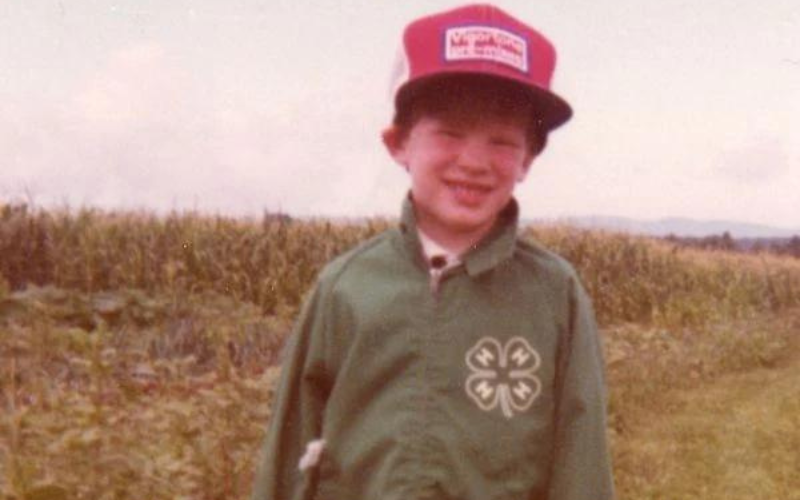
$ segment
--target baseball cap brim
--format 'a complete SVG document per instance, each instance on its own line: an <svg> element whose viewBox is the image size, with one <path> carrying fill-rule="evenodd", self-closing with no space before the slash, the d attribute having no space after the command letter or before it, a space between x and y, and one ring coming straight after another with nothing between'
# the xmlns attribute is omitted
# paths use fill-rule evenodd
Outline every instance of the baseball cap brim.
<svg viewBox="0 0 800 500"><path fill-rule="evenodd" d="M433 86L461 80L469 80L476 81L485 80L487 84L500 82L507 85L520 95L528 99L532 106L535 120L539 121L542 129L548 132L559 127L567 122L573 116L573 111L570 105L562 98L550 90L520 82L514 79L480 73L457 71L439 72L431 75L419 77L401 86L395 94L395 107L396 113L407 108L417 94Z"/></svg>

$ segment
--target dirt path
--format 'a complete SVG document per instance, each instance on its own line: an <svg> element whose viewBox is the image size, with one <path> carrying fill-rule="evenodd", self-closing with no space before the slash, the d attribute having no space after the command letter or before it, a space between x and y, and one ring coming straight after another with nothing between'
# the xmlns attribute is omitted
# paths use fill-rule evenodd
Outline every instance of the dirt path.
<svg viewBox="0 0 800 500"><path fill-rule="evenodd" d="M659 415L653 415L634 429L630 451L646 464L641 482L628 491L620 491L621 500L659 499L678 500L689 499L718 500L800 500L800 355L794 355L775 369L762 368L744 373L724 376L708 384L672 393L668 397L674 400L673 411Z"/></svg>

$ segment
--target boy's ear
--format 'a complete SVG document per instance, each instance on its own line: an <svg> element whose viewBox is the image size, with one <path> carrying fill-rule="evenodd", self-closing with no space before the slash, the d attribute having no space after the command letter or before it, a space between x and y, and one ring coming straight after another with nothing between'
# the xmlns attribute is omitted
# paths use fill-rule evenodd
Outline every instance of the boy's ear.
<svg viewBox="0 0 800 500"><path fill-rule="evenodd" d="M382 135L382 141L388 152L395 162L406 169L405 147L404 149L405 140L405 136L396 125L392 125L383 130Z"/></svg>

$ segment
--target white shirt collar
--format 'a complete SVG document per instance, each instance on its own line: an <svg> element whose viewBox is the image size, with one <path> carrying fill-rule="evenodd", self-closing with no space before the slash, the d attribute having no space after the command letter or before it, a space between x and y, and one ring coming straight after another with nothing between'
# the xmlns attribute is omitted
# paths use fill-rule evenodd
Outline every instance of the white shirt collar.
<svg viewBox="0 0 800 500"><path fill-rule="evenodd" d="M461 261L458 255L449 251L440 245L426 234L422 230L418 228L418 234L426 260L430 263L431 259L436 256L443 256L446 260L446 264L443 268L448 269L459 265Z"/></svg>

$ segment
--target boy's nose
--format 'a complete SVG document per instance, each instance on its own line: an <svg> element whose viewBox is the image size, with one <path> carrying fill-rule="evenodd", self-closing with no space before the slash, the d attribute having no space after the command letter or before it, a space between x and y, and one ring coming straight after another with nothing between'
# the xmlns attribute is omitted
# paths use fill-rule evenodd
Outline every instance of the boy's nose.
<svg viewBox="0 0 800 500"><path fill-rule="evenodd" d="M459 153L459 165L466 170L477 173L488 170L490 160L486 146L483 140L476 138L471 138L464 141Z"/></svg>

